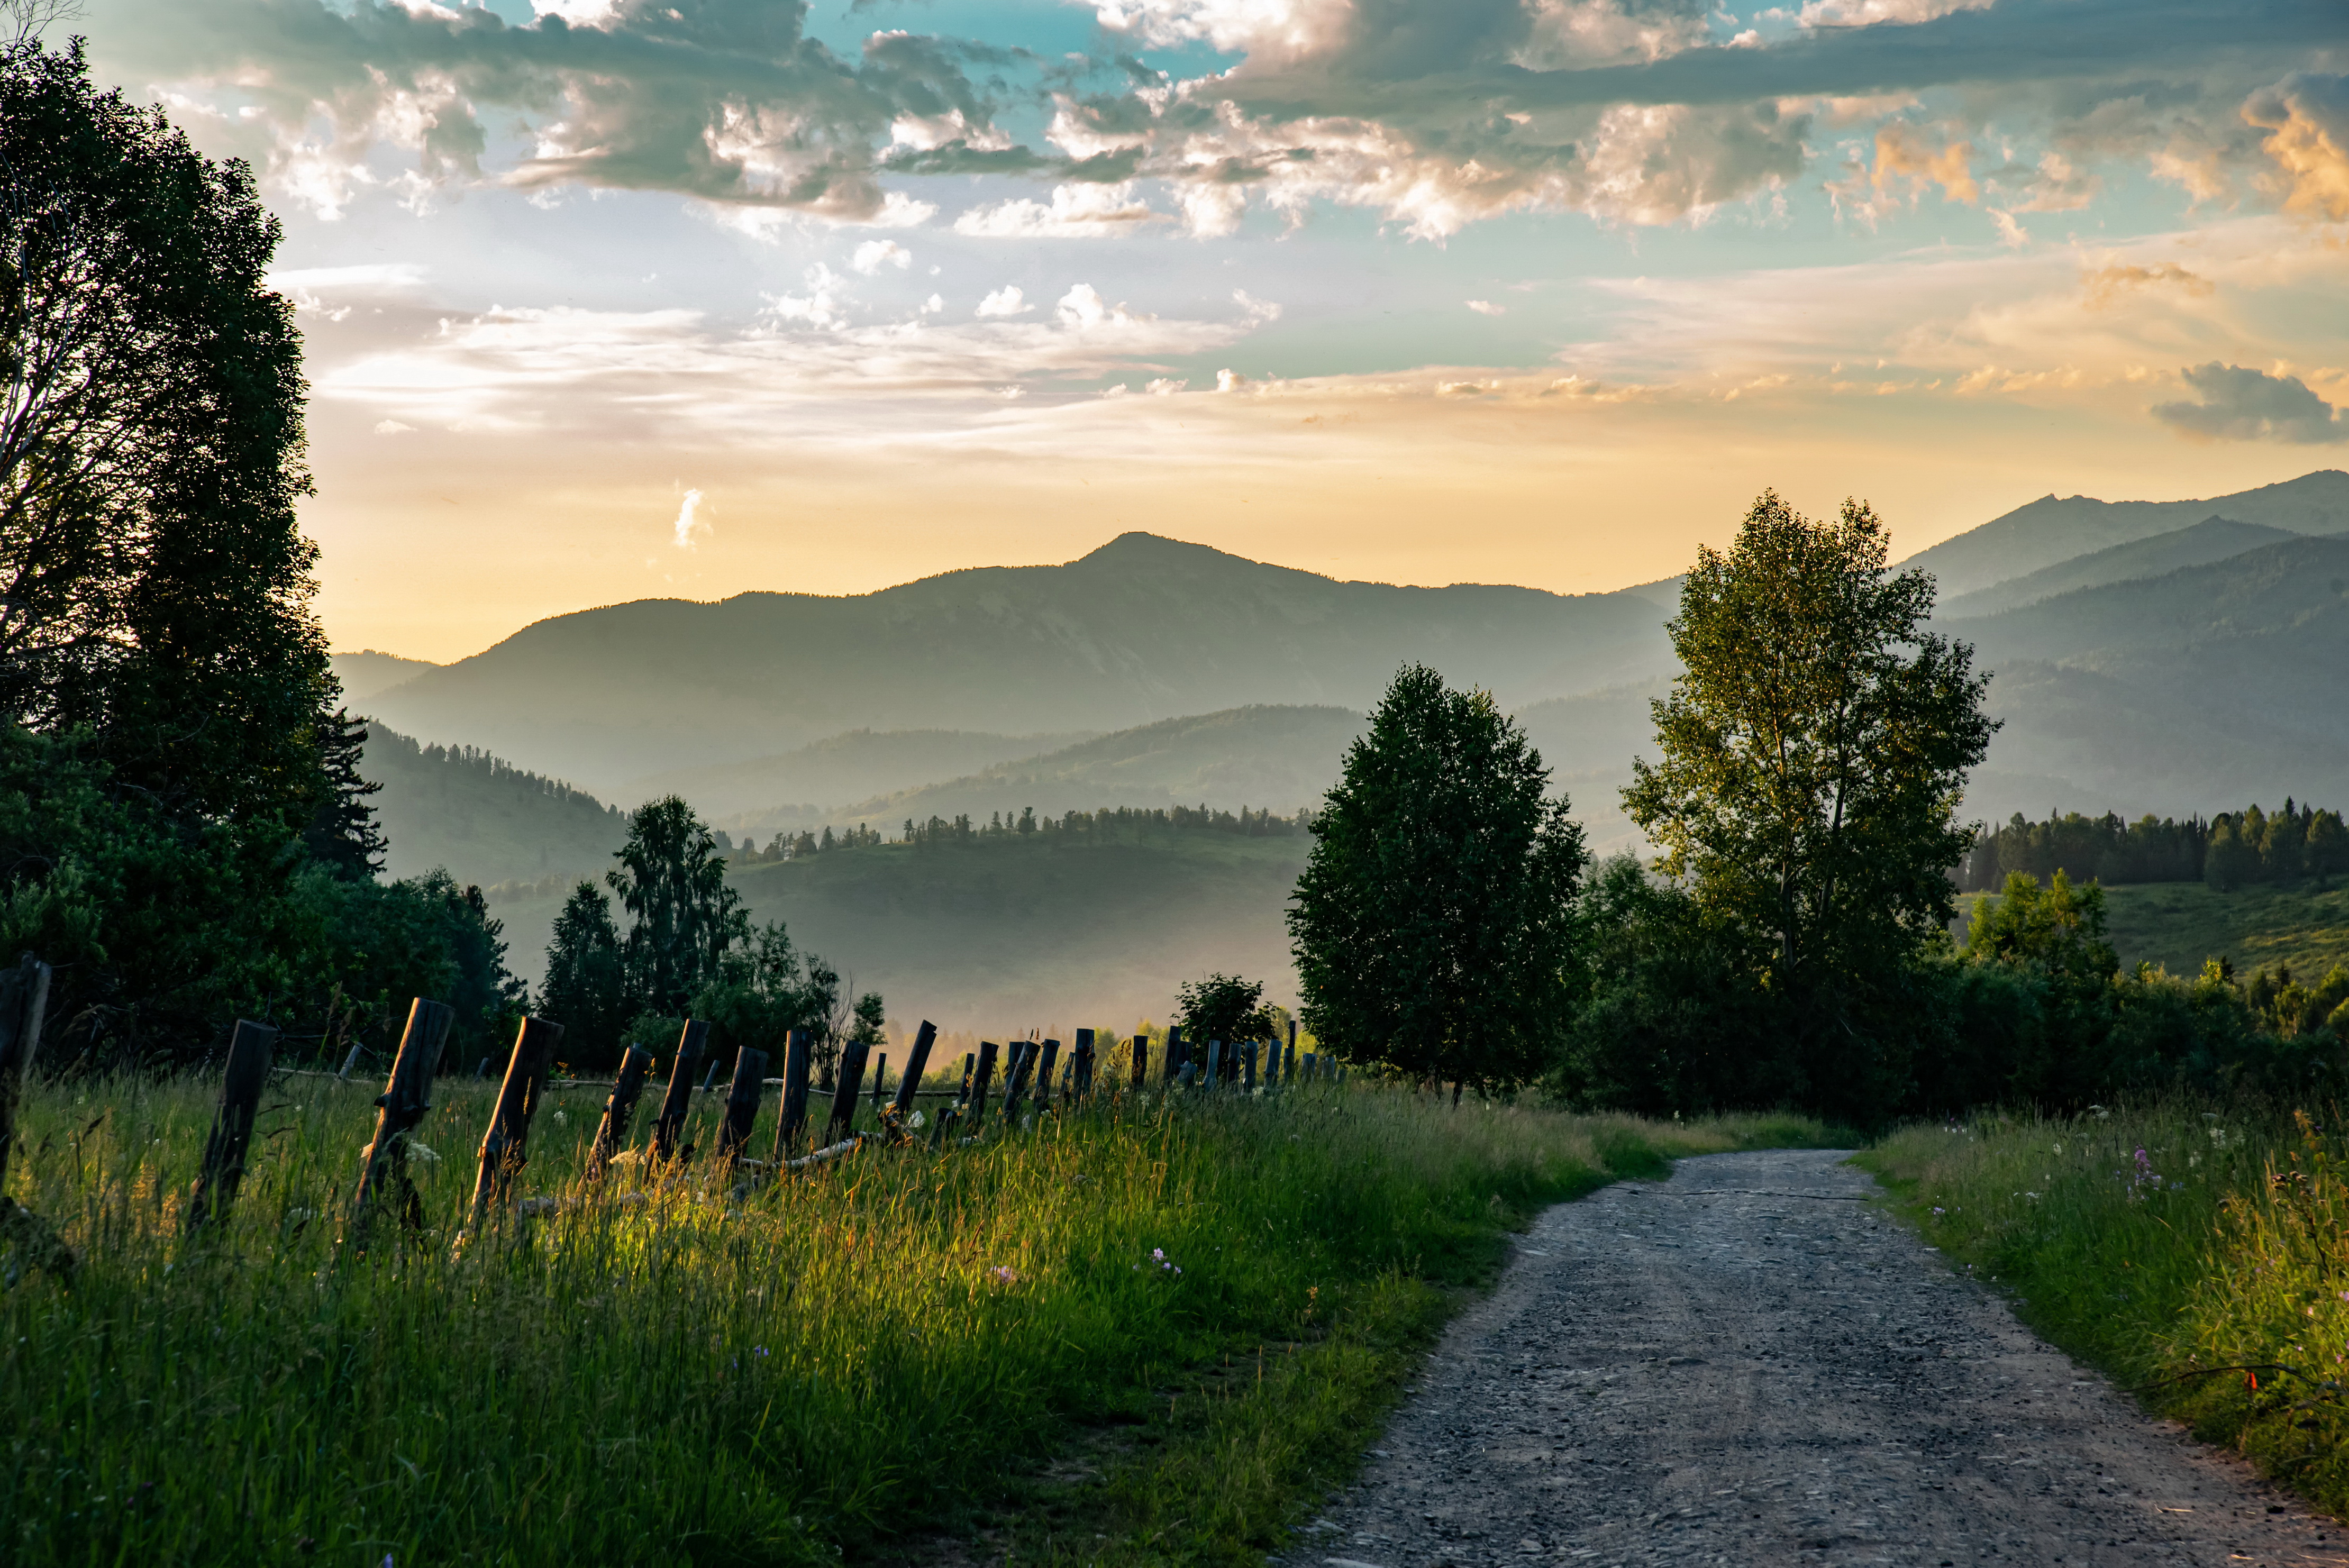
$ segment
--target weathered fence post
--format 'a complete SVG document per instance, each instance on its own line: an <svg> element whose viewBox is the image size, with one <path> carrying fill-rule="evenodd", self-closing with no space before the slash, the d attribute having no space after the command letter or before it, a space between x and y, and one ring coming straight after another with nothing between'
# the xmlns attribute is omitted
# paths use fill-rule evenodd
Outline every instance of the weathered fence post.
<svg viewBox="0 0 2349 1568"><path fill-rule="evenodd" d="M693 1078L710 1026L707 1020L688 1019L683 1026L672 1070L661 1106L654 1123L652 1150L655 1161L665 1165L690 1154L689 1147L680 1153L678 1140L689 1114Z"/></svg>
<svg viewBox="0 0 2349 1568"><path fill-rule="evenodd" d="M7 1161L16 1137L16 1124L27 1077L44 1025L51 975L50 967L26 952L14 967L0 973L0 1217L17 1256L30 1266L41 1268L69 1284L78 1268L79 1258L45 1220L4 1196Z"/></svg>
<svg viewBox="0 0 2349 1568"><path fill-rule="evenodd" d="M1219 1068L1223 1066L1224 1048L1221 1041L1211 1040L1207 1045L1203 1088L1212 1090L1217 1086Z"/></svg>
<svg viewBox="0 0 2349 1568"><path fill-rule="evenodd" d="M852 1129L862 1088L864 1072L871 1048L870 1042L850 1041L843 1046L836 1077L835 1089L823 1142L830 1144L846 1137Z"/></svg>
<svg viewBox="0 0 2349 1568"><path fill-rule="evenodd" d="M636 1044L626 1046L612 1092L607 1100L585 1166L584 1181L590 1185L599 1183L626 1139L628 1122L654 1063L651 1054Z"/></svg>
<svg viewBox="0 0 2349 1568"><path fill-rule="evenodd" d="M1260 1043L1251 1040L1240 1044L1237 1047L1241 1056L1241 1087L1244 1093L1252 1094L1257 1087L1257 1071Z"/></svg>
<svg viewBox="0 0 2349 1568"><path fill-rule="evenodd" d="M526 1016L520 1027L490 1123L479 1152L479 1171L471 1210L465 1227L467 1233L477 1233L492 1204L502 1205L508 1198L513 1177L526 1161L526 1146L532 1119L543 1096L545 1079L564 1031L562 1026L544 1019Z"/></svg>
<svg viewBox="0 0 2349 1568"><path fill-rule="evenodd" d="M1292 1084L1296 1079L1297 1059L1296 1045L1299 1025L1294 1018L1288 1023L1288 1037L1282 1072L1283 1085Z"/></svg>
<svg viewBox="0 0 2349 1568"><path fill-rule="evenodd" d="M1076 1031L1063 1099L1083 1099L1090 1093L1093 1066L1095 1035L1092 1029L1081 1028Z"/></svg>
<svg viewBox="0 0 2349 1568"><path fill-rule="evenodd" d="M781 1166L790 1156L805 1125L812 1038L806 1029L794 1029L789 1032L786 1047L782 1090L773 1156L774 1162Z"/></svg>
<svg viewBox="0 0 2349 1568"><path fill-rule="evenodd" d="M1163 1077L1164 1085L1171 1088L1177 1082L1180 1070L1188 1059L1186 1047L1180 1025L1169 1027L1167 1034Z"/></svg>
<svg viewBox="0 0 2349 1568"><path fill-rule="evenodd" d="M1145 1087L1149 1056L1149 1042L1147 1035L1138 1034L1132 1040L1132 1088L1138 1092Z"/></svg>
<svg viewBox="0 0 2349 1568"><path fill-rule="evenodd" d="M1007 1073L1006 1097L1003 1115L1008 1132L1018 1130L1019 1110L1031 1080L1031 1073L1039 1058L1040 1047L1034 1041L1013 1041L1011 1063Z"/></svg>
<svg viewBox="0 0 2349 1568"><path fill-rule="evenodd" d="M221 1102L185 1214L185 1230L191 1234L212 1221L224 1216L233 1206L245 1169L245 1160L259 1099L271 1068L274 1044L280 1031L272 1026L240 1018L234 1026L227 1057Z"/></svg>
<svg viewBox="0 0 2349 1568"><path fill-rule="evenodd" d="M967 1052L965 1058L959 1088L954 1104L941 1114L932 1134L931 1146L934 1150L952 1146L947 1141L950 1131L958 1126L964 1117L970 1098L975 1072L976 1056Z"/></svg>
<svg viewBox="0 0 2349 1568"><path fill-rule="evenodd" d="M715 1151L723 1171L731 1171L740 1161L750 1137L762 1089L769 1054L746 1046L739 1047Z"/></svg>
<svg viewBox="0 0 2349 1568"><path fill-rule="evenodd" d="M884 1116L885 1125L893 1139L901 1142L909 1140L911 1131L909 1122L916 1097L936 1039L936 1026L925 1019L919 1027L894 1101Z"/></svg>
<svg viewBox="0 0 2349 1568"><path fill-rule="evenodd" d="M404 1223L417 1228L423 1222L422 1201L407 1174L407 1142L430 1108L429 1098L434 1074L454 1020L454 1010L447 1005L415 997L384 1093L376 1100L380 1111L376 1131L367 1150L346 1240L361 1250L376 1208L390 1188Z"/></svg>
<svg viewBox="0 0 2349 1568"><path fill-rule="evenodd" d="M982 1040L980 1044L972 1086L970 1118L972 1128L971 1135L976 1136L983 1129L988 1094L1001 1048L998 1043Z"/></svg>
<svg viewBox="0 0 2349 1568"><path fill-rule="evenodd" d="M886 1052L875 1053L872 1097L874 1118L879 1119L886 1102L885 1087L885 1073L888 1057Z"/></svg>
<svg viewBox="0 0 2349 1568"><path fill-rule="evenodd" d="M1043 1042L1041 1058L1035 1076L1035 1091L1040 1111L1051 1109L1053 1105L1053 1076L1061 1047L1060 1040L1048 1038Z"/></svg>

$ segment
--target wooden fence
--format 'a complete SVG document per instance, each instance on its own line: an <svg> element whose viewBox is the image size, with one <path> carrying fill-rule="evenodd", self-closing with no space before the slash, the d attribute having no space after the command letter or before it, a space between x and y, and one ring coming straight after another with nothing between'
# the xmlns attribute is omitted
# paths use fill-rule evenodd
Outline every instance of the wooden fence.
<svg viewBox="0 0 2349 1568"><path fill-rule="evenodd" d="M938 1031L923 1021L891 1092L887 1053L861 1041L843 1045L832 1089L810 1084L814 1037L803 1029L788 1036L780 1077L768 1078L769 1053L748 1046L736 1049L709 1160L722 1179L755 1181L836 1160L867 1144L941 1150L968 1146L989 1135L988 1103L1001 1068L1001 1100L993 1127L1016 1131L1034 1114L1078 1105L1102 1093L1139 1092L1151 1087L1151 1039L1132 1037L1125 1082L1106 1082L1095 1030L1079 1028L1065 1057L1060 1039L984 1041L965 1057L956 1088L923 1088ZM709 1044L707 1020L684 1024L644 1148L630 1153L631 1126L657 1062L641 1045L628 1045L613 1080L549 1080L564 1027L543 1018L522 1021L482 1139L464 1233L512 1209L535 1116L550 1092L587 1087L609 1089L582 1176L592 1190L624 1159L645 1160L664 1174L683 1170L701 1152L686 1136L694 1096L715 1088L715 1061L696 1088ZM372 1227L390 1217L411 1228L423 1224L423 1202L409 1171L409 1140L426 1115L455 1015L445 1004L416 997L394 1057L347 1218L345 1244L363 1251ZM190 1233L222 1223L237 1199L262 1092L271 1077L278 1030L241 1019L232 1034L217 1112L182 1219ZM1345 1068L1309 1052L1298 1055L1294 1023L1285 1041L1207 1042L1202 1051L1172 1028L1157 1069L1161 1088L1189 1093L1278 1091L1300 1083L1344 1081ZM0 1180L4 1181L18 1100L46 1006L48 969L29 957L0 975ZM767 1159L750 1157L756 1126L768 1087L781 1091ZM41 1222L0 1197L0 1221L17 1227ZM932 1119L916 1109L921 1097L950 1101ZM811 1101L825 1100L820 1130L811 1120ZM320 1075L349 1078L357 1056L337 1073Z"/></svg>

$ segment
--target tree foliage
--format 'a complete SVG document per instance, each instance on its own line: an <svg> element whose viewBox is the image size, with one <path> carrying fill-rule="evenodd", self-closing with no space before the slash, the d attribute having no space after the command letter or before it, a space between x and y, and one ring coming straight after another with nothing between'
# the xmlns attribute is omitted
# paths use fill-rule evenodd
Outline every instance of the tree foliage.
<svg viewBox="0 0 2349 1568"><path fill-rule="evenodd" d="M157 111L93 88L79 43L59 53L21 37L0 58L0 716L37 729L86 728L121 786L150 791L170 810L240 822L303 820L319 800L314 728L332 691L323 636L309 609L315 548L297 531L294 503L307 489L301 417L305 392L291 306L264 278L279 235L243 164L206 160Z"/></svg>
<svg viewBox="0 0 2349 1568"><path fill-rule="evenodd" d="M1856 1016L1955 918L1949 872L1974 841L1955 818L1966 771L1982 758L1993 726L1979 711L1988 679L1972 675L1971 648L1926 631L1935 591L1926 573L1887 570L1887 535L1872 511L1847 500L1836 521L1811 521L1767 491L1754 504L1728 552L1702 548L1668 629L1683 667L1669 696L1652 705L1660 758L1638 763L1623 799L1630 817L1659 849L1663 874L1684 882L1704 918L1739 930L1760 958L1756 980L1790 1009L1786 1022L1809 1040L1811 1081L1818 1092L1849 1098L1848 1110L1898 1095L1905 1065L1866 1044L1871 1027Z"/></svg>
<svg viewBox="0 0 2349 1568"><path fill-rule="evenodd" d="M1436 672L1416 665L1401 670L1346 758L1342 776L1310 826L1315 841L1288 914L1307 1026L1328 1051L1418 1078L1502 1086L1522 1082L1547 1068L1572 1002L1576 930L1571 906L1586 858L1580 829L1568 819L1566 800L1547 798L1548 773L1523 733L1485 693L1449 691Z"/></svg>
<svg viewBox="0 0 2349 1568"><path fill-rule="evenodd" d="M726 882L726 861L715 837L682 798L672 796L642 806L631 818L628 837L605 879L633 920L622 951L631 995L657 1014L681 1014L698 992L719 978L728 949L750 937L750 927L740 893Z"/></svg>
<svg viewBox="0 0 2349 1568"><path fill-rule="evenodd" d="M1217 972L1197 981L1180 984L1174 1018L1190 1038L1203 1044L1212 1041L1236 1043L1272 1039L1277 1026L1272 1010L1262 1003L1265 985Z"/></svg>

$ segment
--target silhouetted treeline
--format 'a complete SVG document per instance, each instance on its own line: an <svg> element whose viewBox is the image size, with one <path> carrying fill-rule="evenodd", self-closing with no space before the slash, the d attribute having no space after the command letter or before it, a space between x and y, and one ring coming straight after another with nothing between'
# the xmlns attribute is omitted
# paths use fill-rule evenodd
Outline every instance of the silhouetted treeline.
<svg viewBox="0 0 2349 1568"><path fill-rule="evenodd" d="M1961 892L1997 892L2014 872L2048 882L2060 871L2079 883L2093 880L2106 885L2205 881L2221 892L2256 883L2292 884L2312 878L2321 884L2335 872L2349 872L2349 838L2340 812L2315 809L2288 799L2281 810L2271 815L2255 803L2241 811L2175 820L2148 814L2130 824L2113 812L2095 819L2073 812L2033 823L2017 812L2003 827L1985 829L1953 874Z"/></svg>
<svg viewBox="0 0 2349 1568"><path fill-rule="evenodd" d="M1129 841L1161 833L1207 831L1244 837L1290 836L1305 831L1306 816L1285 817L1244 807L1237 812L1178 805L1171 808L1116 808L1040 817L1029 807L1014 817L997 811L983 825L966 813L948 819L934 815L925 822L905 819L899 837L893 840L862 823L836 835L833 830L778 834L764 850L750 845L733 856L736 864L764 864L843 849L897 842L926 849L996 842L1034 841L1061 844Z"/></svg>

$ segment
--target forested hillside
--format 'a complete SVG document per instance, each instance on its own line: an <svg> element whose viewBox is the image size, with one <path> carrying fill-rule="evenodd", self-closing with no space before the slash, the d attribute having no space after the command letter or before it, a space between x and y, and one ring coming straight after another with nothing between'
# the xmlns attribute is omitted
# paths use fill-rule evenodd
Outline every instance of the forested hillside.
<svg viewBox="0 0 2349 1568"><path fill-rule="evenodd" d="M364 778L383 787L371 799L387 843L386 870L396 878L445 867L460 883L489 883L577 872L599 874L627 834L624 813L560 781L514 768L483 751L425 744L371 722L361 768Z"/></svg>

